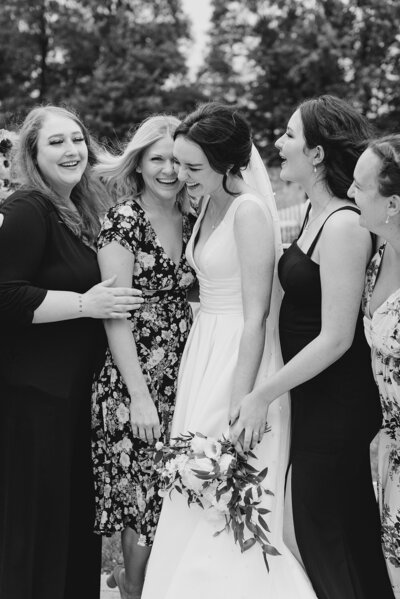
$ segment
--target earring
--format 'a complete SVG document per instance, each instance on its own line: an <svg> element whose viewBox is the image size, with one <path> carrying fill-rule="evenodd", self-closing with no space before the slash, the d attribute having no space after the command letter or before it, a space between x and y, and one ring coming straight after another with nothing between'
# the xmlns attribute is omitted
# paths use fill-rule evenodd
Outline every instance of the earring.
<svg viewBox="0 0 400 599"><path fill-rule="evenodd" d="M316 165L314 165L313 170L314 173L317 173L317 169Z"/></svg>
<svg viewBox="0 0 400 599"><path fill-rule="evenodd" d="M385 221L385 224L388 224L390 220L390 216L388 214Z"/></svg>

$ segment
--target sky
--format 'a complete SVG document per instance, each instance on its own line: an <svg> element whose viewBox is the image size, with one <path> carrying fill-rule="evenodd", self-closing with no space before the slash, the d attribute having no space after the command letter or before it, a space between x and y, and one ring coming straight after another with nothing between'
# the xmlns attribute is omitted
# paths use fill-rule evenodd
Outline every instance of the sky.
<svg viewBox="0 0 400 599"><path fill-rule="evenodd" d="M210 0L182 0L182 5L184 10L188 15L192 22L192 34L194 39L194 43L192 47L188 58L189 76L193 77L201 63L206 42L206 31L209 25L212 10Z"/></svg>

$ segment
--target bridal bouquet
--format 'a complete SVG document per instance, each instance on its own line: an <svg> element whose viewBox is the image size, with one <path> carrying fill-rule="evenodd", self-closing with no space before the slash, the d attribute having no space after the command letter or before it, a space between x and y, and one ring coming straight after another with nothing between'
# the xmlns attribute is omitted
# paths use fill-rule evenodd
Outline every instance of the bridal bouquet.
<svg viewBox="0 0 400 599"><path fill-rule="evenodd" d="M279 555L277 549L270 544L267 535L270 531L264 517L270 510L260 506L263 494L273 495L261 484L267 474L268 468L258 471L248 463L248 457L255 457L251 450L245 455L238 453L228 439L217 440L197 432L179 436L171 439L169 446L158 441L152 449L155 473L161 482L161 489L159 493L163 496L175 490L186 497L189 505L196 504L206 511L208 517L223 526L215 533L215 537L225 530L233 532L234 542L238 543L242 552L246 551L258 543L261 548L266 566L269 572L267 556Z"/></svg>

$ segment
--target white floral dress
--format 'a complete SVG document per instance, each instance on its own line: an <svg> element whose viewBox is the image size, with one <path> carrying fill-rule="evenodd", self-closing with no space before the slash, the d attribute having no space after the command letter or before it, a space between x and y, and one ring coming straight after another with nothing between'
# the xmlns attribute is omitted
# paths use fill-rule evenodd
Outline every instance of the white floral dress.
<svg viewBox="0 0 400 599"><path fill-rule="evenodd" d="M190 215L183 215L183 234L181 259L178 266L171 260L162 247L152 226L140 204L133 199L112 208L103 223L98 242L99 249L112 242L117 242L135 255L132 287L144 290L145 302L131 316L131 326L136 345L139 362L159 415L163 442L168 442L171 422L174 410L178 369L184 347L192 321L192 312L187 299L187 291L195 281L195 276L185 257L185 251L195 219ZM126 386L108 350L104 366L94 386L92 405L92 452L94 468L96 505L95 531L108 536L129 526L140 535L139 543L143 545L151 545L155 532L162 503L152 476L152 463L145 450L146 444L132 434L130 418L130 399ZM147 291L155 294L146 296Z"/></svg>
<svg viewBox="0 0 400 599"><path fill-rule="evenodd" d="M383 414L382 428L379 434L378 453L378 496L381 515L382 531L382 545L395 596L400 599L400 288L391 294L375 311L371 317L369 306L372 294L379 272L385 249L384 243L372 259L367 271L363 302L365 332L372 351L372 369L379 390Z"/></svg>

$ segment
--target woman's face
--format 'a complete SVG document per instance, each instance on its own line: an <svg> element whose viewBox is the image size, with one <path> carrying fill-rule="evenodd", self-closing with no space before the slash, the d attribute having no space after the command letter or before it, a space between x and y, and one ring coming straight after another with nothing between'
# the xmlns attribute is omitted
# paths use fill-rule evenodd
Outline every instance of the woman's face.
<svg viewBox="0 0 400 599"><path fill-rule="evenodd" d="M378 177L381 166L381 161L372 150L368 149L362 153L355 167L353 182L348 191L348 197L353 198L361 212L359 221L360 225L375 233L381 231L387 215L386 212L388 199L380 195L378 188Z"/></svg>
<svg viewBox="0 0 400 599"><path fill-rule="evenodd" d="M282 159L280 178L285 181L290 181L302 184L309 178L312 173L313 166L312 161L312 156L305 152L305 148L306 144L303 132L303 125L300 110L296 110L290 119L288 123L286 131L275 143L275 147L279 150L279 154Z"/></svg>
<svg viewBox="0 0 400 599"><path fill-rule="evenodd" d="M88 149L81 128L72 118L56 115L49 115L44 121L37 138L37 164L40 171L50 188L63 197L68 197L75 186L81 179L87 165L88 155Z"/></svg>
<svg viewBox="0 0 400 599"><path fill-rule="evenodd" d="M150 195L159 201L175 201L177 194L184 185L179 181L174 169L173 148L173 139L168 135L153 143L153 144L146 149L142 157L138 170L143 177L145 193Z"/></svg>
<svg viewBox="0 0 400 599"><path fill-rule="evenodd" d="M190 196L197 198L210 195L214 195L222 190L223 175L213 170L205 154L199 145L189 140L180 134L174 142L174 147L175 169L180 181L185 183Z"/></svg>

